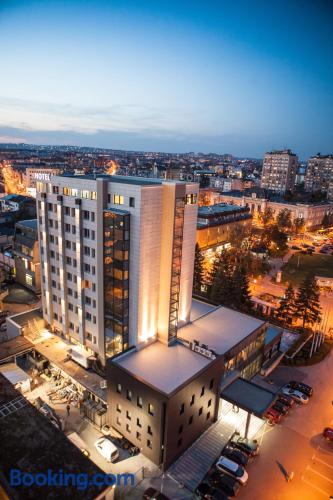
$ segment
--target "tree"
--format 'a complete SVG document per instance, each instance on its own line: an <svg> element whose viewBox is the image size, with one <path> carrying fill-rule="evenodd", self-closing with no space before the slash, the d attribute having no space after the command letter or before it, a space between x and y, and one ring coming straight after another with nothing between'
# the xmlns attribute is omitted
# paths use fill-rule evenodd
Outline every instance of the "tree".
<svg viewBox="0 0 333 500"><path fill-rule="evenodd" d="M304 219L300 217L296 218L295 218L293 222L293 229L296 234L299 234L303 229L305 224L304 223Z"/></svg>
<svg viewBox="0 0 333 500"><path fill-rule="evenodd" d="M213 263L210 276L211 285L210 288L210 298L215 302L219 304L223 304L227 305L230 303L231 285L230 279L231 273L231 262L230 255L227 251L223 250L216 257Z"/></svg>
<svg viewBox="0 0 333 500"><path fill-rule="evenodd" d="M320 293L315 277L311 274L308 274L301 285L295 301L295 308L296 316L302 320L303 328L308 325L312 326L312 325L320 322L321 318Z"/></svg>
<svg viewBox="0 0 333 500"><path fill-rule="evenodd" d="M296 297L295 290L290 283L286 290L285 295L280 301L279 307L277 310L277 318L285 324L291 324L293 320L295 313L295 303Z"/></svg>
<svg viewBox="0 0 333 500"><path fill-rule="evenodd" d="M243 268L237 267L234 272L232 278L232 289L233 293L231 294L232 306L236 309L245 312L250 312L253 308L253 304L251 298L249 279L246 272Z"/></svg>
<svg viewBox="0 0 333 500"><path fill-rule="evenodd" d="M275 243L276 247L280 250L286 250L287 248L287 235L282 231L280 231L277 225L275 225L270 227L270 240Z"/></svg>
<svg viewBox="0 0 333 500"><path fill-rule="evenodd" d="M331 226L333 222L333 218L332 215L325 214L322 220L322 222L321 224L323 228L327 228Z"/></svg>
<svg viewBox="0 0 333 500"><path fill-rule="evenodd" d="M285 208L280 211L279 212L277 218L277 225L280 230L283 230L290 229L292 224L291 221L291 212L289 209Z"/></svg>
<svg viewBox="0 0 333 500"><path fill-rule="evenodd" d="M204 277L205 273L204 268L204 257L202 253L198 244L199 243L196 243L195 250L194 270L193 281L193 289L195 293L200 294L201 292L201 288L204 282Z"/></svg>
<svg viewBox="0 0 333 500"><path fill-rule="evenodd" d="M272 223L273 219L273 212L272 208L268 207L266 207L263 212L259 212L258 217L263 226L266 227Z"/></svg>

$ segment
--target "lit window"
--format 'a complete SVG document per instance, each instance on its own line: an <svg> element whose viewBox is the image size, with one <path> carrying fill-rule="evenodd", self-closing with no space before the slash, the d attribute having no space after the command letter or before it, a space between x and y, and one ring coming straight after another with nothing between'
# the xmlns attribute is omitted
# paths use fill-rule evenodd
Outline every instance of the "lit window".
<svg viewBox="0 0 333 500"><path fill-rule="evenodd" d="M32 281L32 276L28 274L26 274L26 284L30 286L32 286L33 282Z"/></svg>
<svg viewBox="0 0 333 500"><path fill-rule="evenodd" d="M113 203L116 204L123 205L124 203L124 197L121 195L116 194L114 195L113 196Z"/></svg>
<svg viewBox="0 0 333 500"><path fill-rule="evenodd" d="M154 406L151 404L149 404L148 407L148 413L152 416L154 416Z"/></svg>
<svg viewBox="0 0 333 500"><path fill-rule="evenodd" d="M188 194L186 195L186 199L185 201L187 205L189 204L194 205L192 204L196 204L197 200L197 194L193 193L195 194Z"/></svg>

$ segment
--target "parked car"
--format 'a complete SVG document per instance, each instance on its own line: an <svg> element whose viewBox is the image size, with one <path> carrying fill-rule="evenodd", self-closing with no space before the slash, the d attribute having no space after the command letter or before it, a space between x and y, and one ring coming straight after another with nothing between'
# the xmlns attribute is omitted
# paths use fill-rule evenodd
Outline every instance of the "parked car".
<svg viewBox="0 0 333 500"><path fill-rule="evenodd" d="M271 408L277 411L281 414L283 415L287 415L289 410L288 407L283 404L276 401L272 406Z"/></svg>
<svg viewBox="0 0 333 500"><path fill-rule="evenodd" d="M258 454L259 452L259 446L257 440L253 440L241 437L239 433L235 432L231 438L230 443L237 448L246 453L253 456Z"/></svg>
<svg viewBox="0 0 333 500"><path fill-rule="evenodd" d="M281 414L277 411L274 409L270 408L265 412L264 417L266 418L267 422L267 423L272 425L277 423L280 422L281 418Z"/></svg>
<svg viewBox="0 0 333 500"><path fill-rule="evenodd" d="M111 442L111 440L104 436L105 437L100 437L94 444L95 447L100 454L102 456L109 462L115 462L119 457L119 451L117 447Z"/></svg>
<svg viewBox="0 0 333 500"><path fill-rule="evenodd" d="M286 395L284 395L280 394L278 397L277 402L281 402L284 405L289 407L290 408L295 404L295 400L293 398Z"/></svg>
<svg viewBox="0 0 333 500"><path fill-rule="evenodd" d="M293 397L297 403L302 404L307 404L309 400L307 396L301 392L287 387L285 387L282 389L282 393L287 395Z"/></svg>
<svg viewBox="0 0 333 500"><path fill-rule="evenodd" d="M323 430L323 437L328 441L333 442L333 428L330 428L328 427Z"/></svg>
<svg viewBox="0 0 333 500"><path fill-rule="evenodd" d="M241 465L244 467L249 464L249 456L247 455L243 452L235 447L234 447L230 445L226 445L222 451L222 455L223 455Z"/></svg>
<svg viewBox="0 0 333 500"><path fill-rule="evenodd" d="M144 491L142 498L146 500L169 500L169 497L168 497L159 491L152 487L150 487Z"/></svg>
<svg viewBox="0 0 333 500"><path fill-rule="evenodd" d="M313 388L310 386L301 382L292 381L287 384L287 387L289 387L295 390L297 390L301 392L310 397L313 395Z"/></svg>
<svg viewBox="0 0 333 500"><path fill-rule="evenodd" d="M208 500L228 500L230 497L221 490L205 482L201 483L201 485L200 483L195 492L201 499Z"/></svg>
<svg viewBox="0 0 333 500"><path fill-rule="evenodd" d="M299 246L293 245L292 244L291 249L296 250L300 250L301 248Z"/></svg>
<svg viewBox="0 0 333 500"><path fill-rule="evenodd" d="M240 490L240 483L233 477L226 474L222 474L220 471L216 470L211 471L208 477L208 482L213 486L224 492L229 496L233 497L237 496Z"/></svg>
<svg viewBox="0 0 333 500"><path fill-rule="evenodd" d="M243 485L245 485L248 479L248 475L244 468L237 463L233 461L222 455L219 459L216 464L216 467L220 472L228 474L234 477Z"/></svg>

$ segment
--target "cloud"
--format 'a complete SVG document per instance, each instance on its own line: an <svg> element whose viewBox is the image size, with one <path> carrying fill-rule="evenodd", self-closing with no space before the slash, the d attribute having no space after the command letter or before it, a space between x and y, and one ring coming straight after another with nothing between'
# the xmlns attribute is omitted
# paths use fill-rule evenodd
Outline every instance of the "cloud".
<svg viewBox="0 0 333 500"><path fill-rule="evenodd" d="M199 129L198 124L201 123L198 116L171 108L157 108L133 104L117 105L105 107L81 107L68 104L57 104L49 102L40 102L21 99L0 97L0 126L18 128L28 131L71 131L89 135L94 134L101 130L119 132L142 132L158 137L167 133L182 133L187 132L198 133Z"/></svg>
<svg viewBox="0 0 333 500"><path fill-rule="evenodd" d="M27 142L25 138L8 135L0 135L0 143L14 143L12 144L19 143L25 143Z"/></svg>

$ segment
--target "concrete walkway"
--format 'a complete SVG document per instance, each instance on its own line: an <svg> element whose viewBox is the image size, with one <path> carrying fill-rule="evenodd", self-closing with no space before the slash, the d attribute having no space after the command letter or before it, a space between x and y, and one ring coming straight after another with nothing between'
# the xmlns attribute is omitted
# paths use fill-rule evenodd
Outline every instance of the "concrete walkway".
<svg viewBox="0 0 333 500"><path fill-rule="evenodd" d="M221 454L221 450L227 443L234 431L234 428L225 423L222 418L212 426L201 436L184 453L167 471L168 475L173 477L178 482L182 484L191 491L194 491L207 473L215 461Z"/></svg>

